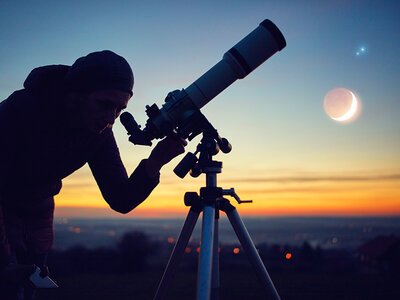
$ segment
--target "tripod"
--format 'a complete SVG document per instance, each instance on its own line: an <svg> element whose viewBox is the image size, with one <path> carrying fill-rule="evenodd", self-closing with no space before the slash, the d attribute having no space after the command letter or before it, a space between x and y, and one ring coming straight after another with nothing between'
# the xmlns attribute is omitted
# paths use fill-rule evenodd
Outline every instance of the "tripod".
<svg viewBox="0 0 400 300"><path fill-rule="evenodd" d="M156 293L153 300L164 299L169 285L180 262L201 212L203 212L197 288L197 300L217 300L219 296L219 282L218 223L220 211L225 212L248 258L252 265L268 299L280 299L272 281L256 249L249 234L236 209L228 199L223 198L224 194L234 197L239 203L252 201L241 201L233 189L225 190L217 186L217 174L221 173L222 162L212 160L212 156L217 154L220 146L223 152L230 152L225 148L230 146L226 139L221 139L218 135L203 133L203 138L195 154L188 153L174 171L179 176L183 178L190 168L194 177L198 176L202 173L206 173L206 187L200 188L200 196L195 192L186 192L185 197L185 205L190 207L189 211ZM200 152L200 159L194 155Z"/></svg>

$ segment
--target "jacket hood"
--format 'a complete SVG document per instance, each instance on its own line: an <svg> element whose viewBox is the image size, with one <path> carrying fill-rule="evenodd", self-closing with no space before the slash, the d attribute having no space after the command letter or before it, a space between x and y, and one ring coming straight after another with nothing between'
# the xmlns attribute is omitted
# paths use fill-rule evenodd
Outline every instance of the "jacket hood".
<svg viewBox="0 0 400 300"><path fill-rule="evenodd" d="M58 94L65 92L65 77L70 67L66 65L49 65L36 68L32 70L26 79L24 83L24 88L30 93L35 96L42 96Z"/></svg>

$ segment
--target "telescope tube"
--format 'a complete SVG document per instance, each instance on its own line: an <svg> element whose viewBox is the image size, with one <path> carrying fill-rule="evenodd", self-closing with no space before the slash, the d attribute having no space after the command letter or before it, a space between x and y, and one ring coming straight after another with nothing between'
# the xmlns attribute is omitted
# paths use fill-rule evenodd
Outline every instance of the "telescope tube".
<svg viewBox="0 0 400 300"><path fill-rule="evenodd" d="M185 90L195 106L200 109L216 96L238 79L242 79L250 73L274 54L278 51L281 51L286 45L285 38L275 24L266 18L257 28L250 33L224 54L222 59L214 66L189 86Z"/></svg>

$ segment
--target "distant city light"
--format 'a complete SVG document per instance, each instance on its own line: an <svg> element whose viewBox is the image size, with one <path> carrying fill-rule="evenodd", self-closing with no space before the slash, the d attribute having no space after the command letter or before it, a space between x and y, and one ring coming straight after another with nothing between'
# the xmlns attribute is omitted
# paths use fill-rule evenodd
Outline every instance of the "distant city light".
<svg viewBox="0 0 400 300"><path fill-rule="evenodd" d="M173 237L168 237L168 241L167 239L168 243L173 243L175 241Z"/></svg>
<svg viewBox="0 0 400 300"><path fill-rule="evenodd" d="M185 250L186 253L191 253L191 248L187 247Z"/></svg>
<svg viewBox="0 0 400 300"><path fill-rule="evenodd" d="M68 218L64 217L62 218L58 218L54 221L58 224L68 224Z"/></svg>
<svg viewBox="0 0 400 300"><path fill-rule="evenodd" d="M81 233L81 229L78 227L69 226L68 229L69 232L73 232L77 234Z"/></svg>
<svg viewBox="0 0 400 300"><path fill-rule="evenodd" d="M234 248L233 251L236 255L237 254L240 252L240 249L238 248Z"/></svg>
<svg viewBox="0 0 400 300"><path fill-rule="evenodd" d="M288 261L290 259L292 258L292 254L291 253L287 253L285 257Z"/></svg>

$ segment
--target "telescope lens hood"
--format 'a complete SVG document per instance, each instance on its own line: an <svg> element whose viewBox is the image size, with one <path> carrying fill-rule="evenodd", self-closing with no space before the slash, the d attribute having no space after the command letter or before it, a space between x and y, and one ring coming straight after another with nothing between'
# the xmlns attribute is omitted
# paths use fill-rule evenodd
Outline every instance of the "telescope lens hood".
<svg viewBox="0 0 400 300"><path fill-rule="evenodd" d="M266 29L272 34L276 41L278 45L278 51L281 51L285 46L286 48L286 41L283 35L279 29L273 22L268 19L265 19L264 21L260 23L260 26L264 27Z"/></svg>

